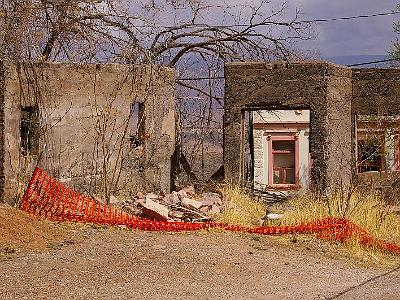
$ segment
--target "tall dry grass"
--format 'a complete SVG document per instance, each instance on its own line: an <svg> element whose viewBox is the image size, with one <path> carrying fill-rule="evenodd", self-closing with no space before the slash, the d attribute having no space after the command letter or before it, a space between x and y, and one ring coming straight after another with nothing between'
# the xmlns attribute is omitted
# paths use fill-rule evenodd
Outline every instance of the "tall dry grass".
<svg viewBox="0 0 400 300"><path fill-rule="evenodd" d="M334 194L326 198L321 198L311 194L298 197L289 201L287 210L285 210L284 217L278 222L283 225L290 225L302 223L331 216L347 219L362 227L375 237L399 244L400 242L400 217L392 212L380 197L373 193L367 194L363 194L356 192L351 193L340 193Z"/></svg>
<svg viewBox="0 0 400 300"><path fill-rule="evenodd" d="M313 194L303 195L290 200L283 204L281 210L273 212L283 213L284 217L280 219L268 221L267 225L294 225L332 216L348 219L365 229L373 236L379 239L385 240L396 244L400 244L400 217L391 211L381 198L374 194L363 194L354 192L352 193L338 193L326 198L317 197ZM216 220L222 222L230 224L246 226L259 226L266 213L266 205L255 200L245 193L238 187L226 186L220 189L224 196L224 205L222 213L216 216ZM370 262L386 263L389 260L387 254L382 253L379 249L367 248L361 246L356 235L342 247L342 252L351 257L360 260Z"/></svg>
<svg viewBox="0 0 400 300"><path fill-rule="evenodd" d="M222 213L215 216L215 220L221 222L234 225L249 226L260 226L260 220L265 216L266 210L265 205L254 200L237 186L225 186L220 188L220 191L223 195L224 201L223 206Z"/></svg>

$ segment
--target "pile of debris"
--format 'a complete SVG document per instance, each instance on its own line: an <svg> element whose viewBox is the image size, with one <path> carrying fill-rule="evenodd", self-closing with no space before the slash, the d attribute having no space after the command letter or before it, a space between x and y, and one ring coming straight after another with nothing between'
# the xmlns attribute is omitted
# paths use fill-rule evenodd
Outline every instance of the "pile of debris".
<svg viewBox="0 0 400 300"><path fill-rule="evenodd" d="M221 212L222 204L222 200L219 194L215 193L204 193L200 196L197 195L193 186L189 186L177 192L175 191L165 196L162 196L150 193L145 195L139 192L133 200L127 200L122 203L122 209L127 212L134 215L151 219L162 221L202 222L209 221L212 217L214 215Z"/></svg>

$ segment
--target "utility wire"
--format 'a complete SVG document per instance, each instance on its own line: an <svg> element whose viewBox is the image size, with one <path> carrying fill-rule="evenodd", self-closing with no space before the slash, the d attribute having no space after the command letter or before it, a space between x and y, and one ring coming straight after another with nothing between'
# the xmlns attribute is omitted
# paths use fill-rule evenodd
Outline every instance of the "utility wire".
<svg viewBox="0 0 400 300"><path fill-rule="evenodd" d="M204 77L188 78L180 78L176 79L179 81L183 81L200 80L204 80L221 79L225 79L225 77L223 76L217 76L215 77Z"/></svg>
<svg viewBox="0 0 400 300"><path fill-rule="evenodd" d="M347 65L349 67L353 67L367 65L381 63L395 61L399 61L400 59L400 58L391 58L393 59L389 59L374 61L359 63L355 64Z"/></svg>
<svg viewBox="0 0 400 300"><path fill-rule="evenodd" d="M400 14L400 11L394 11L392 12L388 12L371 14L367 15L362 15L343 17L332 18L316 19L309 20L291 21L282 22L276 21L269 21L261 22L258 24L245 24L223 25L196 24L192 24L184 27L185 28L198 27L221 28L249 27L253 26L272 25L281 25L283 26L304 24L311 23L320 23L338 21L359 19L379 17L382 16L388 16ZM182 28L178 28L175 26L161 26L158 28L171 29L184 29ZM152 27L149 25L140 25L134 27L141 28L145 28Z"/></svg>
<svg viewBox="0 0 400 300"><path fill-rule="evenodd" d="M346 17L331 18L325 19L306 20L302 21L294 22L292 23L298 24L305 23L324 22L338 21L345 20L349 20L365 18L369 18L382 16L386 16L400 14L400 11L396 11L392 12L389 12L372 14L368 15L362 15Z"/></svg>
<svg viewBox="0 0 400 300"><path fill-rule="evenodd" d="M396 11L392 12L378 13L367 15L361 15L345 17L330 18L322 19L304 20L289 22L265 22L265 24L270 24L281 25L286 26L295 24L297 25L301 24L316 23L320 23L337 21L350 20L368 18L370 18L382 16L388 16L393 15L400 14L400 11ZM238 24L236 25L232 25L210 26L212 27L223 28L244 27L249 27L253 25L249 24ZM262 22L259 24L261 25L264 23ZM203 25L201 26L205 26L207 25Z"/></svg>
<svg viewBox="0 0 400 300"><path fill-rule="evenodd" d="M400 61L400 58L390 58L392 59L387 59L374 61L364 62L355 64L345 65L348 67L353 67L367 65L382 63L396 61ZM217 76L215 77L207 77L189 78L179 78L176 80L181 81L191 81L210 80L221 80L226 78L223 76Z"/></svg>

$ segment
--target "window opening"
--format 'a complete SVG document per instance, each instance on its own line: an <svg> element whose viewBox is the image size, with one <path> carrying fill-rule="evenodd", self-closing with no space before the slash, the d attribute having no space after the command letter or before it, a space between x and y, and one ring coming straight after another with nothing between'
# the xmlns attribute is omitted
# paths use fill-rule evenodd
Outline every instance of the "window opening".
<svg viewBox="0 0 400 300"><path fill-rule="evenodd" d="M21 108L21 121L20 126L21 148L21 153L24 155L38 155L39 149L39 133L38 135L39 127L39 111L37 106L29 106Z"/></svg>
<svg viewBox="0 0 400 300"><path fill-rule="evenodd" d="M145 120L144 107L144 103L134 102L136 103L131 104L130 127L131 127L130 138L130 143L132 148L136 148L143 145L144 141L144 124Z"/></svg>
<svg viewBox="0 0 400 300"><path fill-rule="evenodd" d="M292 110L261 110L251 110L251 126L247 126L252 134L243 135L242 140L249 139L248 144L253 146L253 156L251 160L254 164L248 164L253 176L251 179L254 181L254 189L258 190L295 189L309 187L311 162L309 157L310 110L306 109ZM244 155L241 156L245 159L249 156L244 150ZM247 124L247 120L244 120L243 124Z"/></svg>
<svg viewBox="0 0 400 300"><path fill-rule="evenodd" d="M395 170L397 162L395 161L398 144L394 143L399 122L398 117L394 116L357 115L356 120L357 139L356 142L357 148L356 152L357 156L357 173L372 172L379 172L391 170Z"/></svg>
<svg viewBox="0 0 400 300"><path fill-rule="evenodd" d="M358 172L360 173L364 172L377 171L382 171L383 161L384 146L382 141L378 139L370 139L368 140L358 140Z"/></svg>

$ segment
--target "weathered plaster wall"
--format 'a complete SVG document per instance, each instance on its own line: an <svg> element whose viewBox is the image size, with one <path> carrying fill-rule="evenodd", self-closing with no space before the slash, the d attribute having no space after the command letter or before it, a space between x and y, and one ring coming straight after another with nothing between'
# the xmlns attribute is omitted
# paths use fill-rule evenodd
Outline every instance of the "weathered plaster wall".
<svg viewBox="0 0 400 300"><path fill-rule="evenodd" d="M106 185L112 194L128 193L133 194L139 191L161 191L168 192L170 188L170 178L171 160L175 146L174 72L168 68L154 66L92 65L58 64L36 64L3 62L5 72L4 89L5 154L3 163L6 180L4 185L5 199L11 201L16 197L18 185L22 189L30 173L29 169L36 163L37 156L26 157L21 155L21 139L20 135L21 107L38 105L40 115L40 152L47 145L39 164L54 175L78 189L95 194L105 190ZM130 116L131 105L136 102L144 103L145 126L142 146L135 148L131 146L129 139L132 123Z"/></svg>
<svg viewBox="0 0 400 300"><path fill-rule="evenodd" d="M329 150L326 156L327 164L327 177L330 188L335 189L342 187L347 187L351 181L353 173L353 166L354 162L353 157L353 133L354 129L351 111L352 95L352 90L351 73L349 69L347 72L333 76L329 79L327 98L327 117L325 121L327 130L327 138L326 143Z"/></svg>
<svg viewBox="0 0 400 300"><path fill-rule="evenodd" d="M299 109L310 109L310 153L312 161L311 180L313 189L323 192L330 186L337 184L338 179L332 176L342 170L351 170L350 162L345 159L352 150L352 143L344 144L338 153L336 144L331 141L338 136L333 131L337 129L340 124L344 124L345 138L351 137L351 126L347 128L347 124L351 123L351 106L345 105L339 112L335 106L345 104L351 94L351 69L322 62L303 62L287 64L282 62L275 63L248 62L244 63L228 63L225 67L226 86L225 103L224 136L224 160L226 181L237 183L241 181L241 150L242 110L263 109L269 110L280 109L294 110ZM351 177L351 173L342 175L340 181L344 184L349 184ZM327 137L330 133L334 134L331 138Z"/></svg>
<svg viewBox="0 0 400 300"><path fill-rule="evenodd" d="M353 113L363 115L400 115L400 69L354 69L352 74L353 92Z"/></svg>

